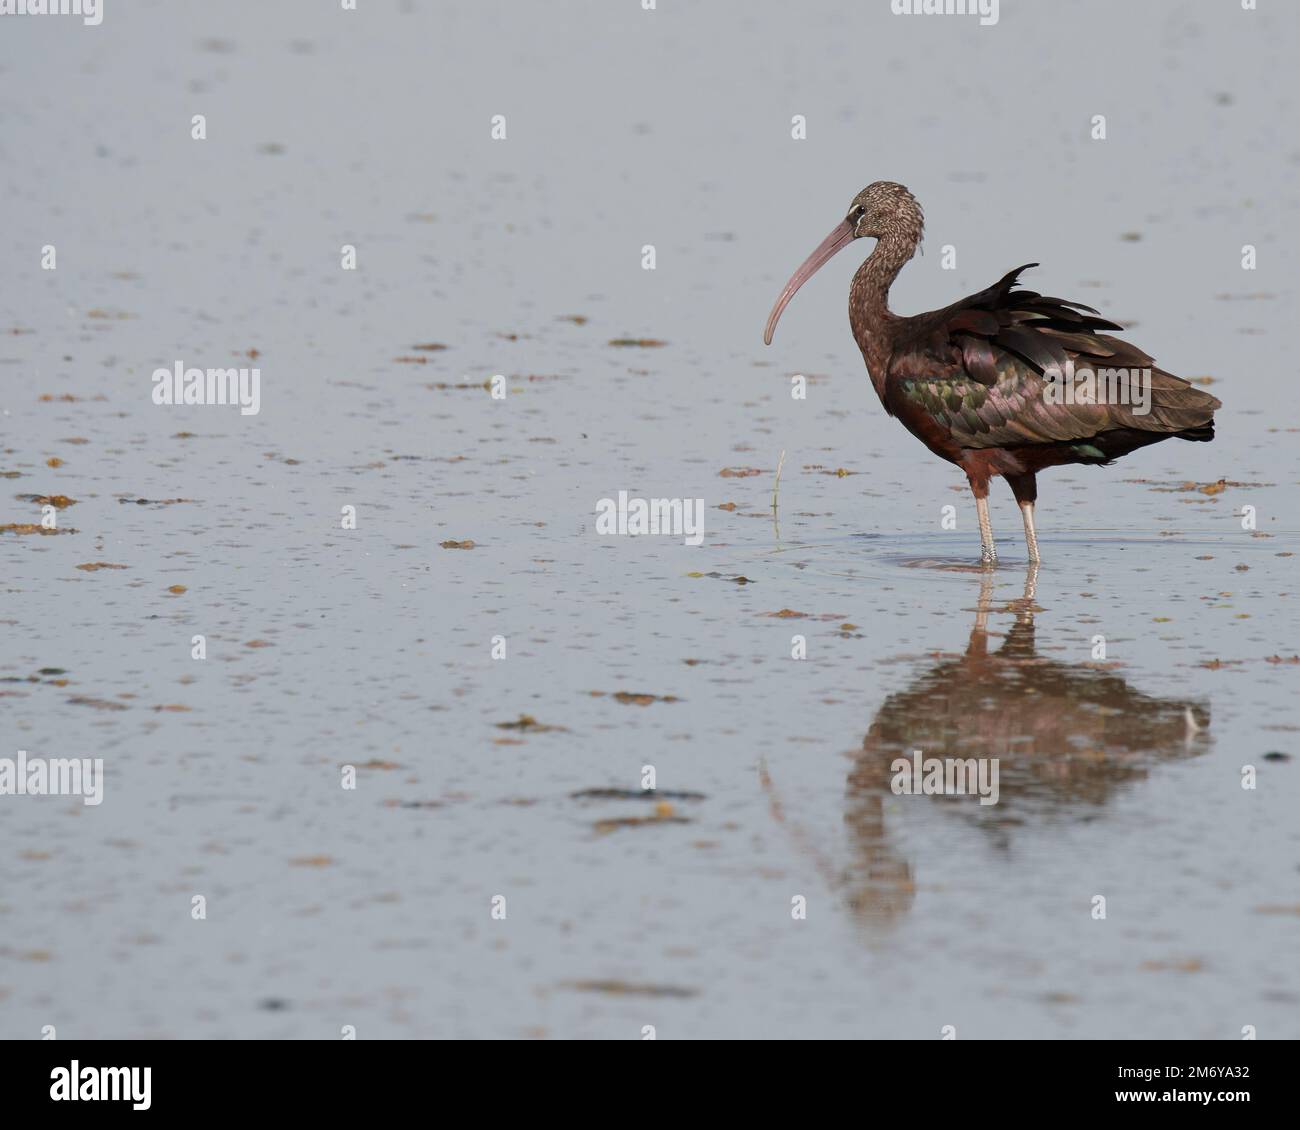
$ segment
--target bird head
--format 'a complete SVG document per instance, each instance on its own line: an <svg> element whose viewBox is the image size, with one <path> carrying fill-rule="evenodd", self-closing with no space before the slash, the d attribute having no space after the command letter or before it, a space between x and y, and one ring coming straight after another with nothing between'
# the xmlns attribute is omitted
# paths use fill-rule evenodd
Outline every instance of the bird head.
<svg viewBox="0 0 1300 1130"><path fill-rule="evenodd" d="M855 196L845 217L795 272L786 285L773 308L766 325L764 335L765 344L771 343L776 324L785 307L797 292L829 259L857 238L870 237L880 240L897 240L912 248L920 240L923 228L923 215L920 205L905 186L893 182L879 181L867 186Z"/></svg>

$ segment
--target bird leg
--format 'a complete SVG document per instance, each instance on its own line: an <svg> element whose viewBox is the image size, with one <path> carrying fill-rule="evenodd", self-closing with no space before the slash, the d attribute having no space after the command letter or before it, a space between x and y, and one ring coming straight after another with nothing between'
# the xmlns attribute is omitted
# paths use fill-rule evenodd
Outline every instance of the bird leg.
<svg viewBox="0 0 1300 1130"><path fill-rule="evenodd" d="M1033 515L1035 502L1019 502L1023 518L1029 562L1036 565L1041 561L1039 553Z"/></svg>
<svg viewBox="0 0 1300 1130"><path fill-rule="evenodd" d="M981 542L981 563L985 565L996 565L997 557L988 509L987 486L982 494L976 493L976 502Z"/></svg>
<svg viewBox="0 0 1300 1130"><path fill-rule="evenodd" d="M1025 474L1005 476L1022 512L1029 562L1035 565L1040 563L1040 558L1034 521L1034 507L1036 500L1036 478L1033 471Z"/></svg>

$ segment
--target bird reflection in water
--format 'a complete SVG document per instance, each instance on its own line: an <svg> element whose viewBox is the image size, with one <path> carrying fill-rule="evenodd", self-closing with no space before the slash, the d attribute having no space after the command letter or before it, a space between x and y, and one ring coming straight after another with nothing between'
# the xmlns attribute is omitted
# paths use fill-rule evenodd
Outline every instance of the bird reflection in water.
<svg viewBox="0 0 1300 1130"><path fill-rule="evenodd" d="M945 814L973 821L1005 850L1017 826L1092 817L1128 784L1142 780L1158 762L1195 756L1209 748L1209 712L1204 703L1150 696L1133 688L1118 672L1101 663L1065 662L1036 654L1034 621L1037 566L1030 565L1022 597L1004 606L1016 619L999 646L991 648L988 623L993 603L993 577L984 574L968 647L963 655L947 656L920 672L908 687L889 696L878 710L847 775L845 820L850 856L843 865L832 865L785 818L775 797L772 811L814 857L828 882L842 893L854 914L865 920L884 924L904 914L914 902L916 877L912 865L899 848L896 826L911 815L908 805L942 805ZM896 759L910 760L917 749L927 758L998 758L999 803L981 806L978 796L896 796L891 787Z"/></svg>

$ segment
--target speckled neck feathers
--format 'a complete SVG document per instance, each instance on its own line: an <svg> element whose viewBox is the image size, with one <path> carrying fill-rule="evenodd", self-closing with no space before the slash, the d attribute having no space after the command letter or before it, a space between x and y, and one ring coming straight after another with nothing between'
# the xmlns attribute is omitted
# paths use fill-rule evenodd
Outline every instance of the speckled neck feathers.
<svg viewBox="0 0 1300 1130"><path fill-rule="evenodd" d="M891 231L880 238L873 252L855 273L850 290L849 305L850 323L854 337L862 353L874 386L883 403L885 398L885 380L887 363L892 346L890 331L894 323L902 320L888 310L889 289L902 268L914 255L920 239L919 224L914 231L902 230Z"/></svg>

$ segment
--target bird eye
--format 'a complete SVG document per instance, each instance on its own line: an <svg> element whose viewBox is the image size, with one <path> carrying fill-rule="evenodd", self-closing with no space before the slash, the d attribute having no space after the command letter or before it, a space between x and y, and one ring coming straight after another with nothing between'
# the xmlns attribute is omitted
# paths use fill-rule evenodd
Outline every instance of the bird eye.
<svg viewBox="0 0 1300 1130"><path fill-rule="evenodd" d="M862 204L857 204L850 209L849 216L850 219L855 221L861 218L865 213L865 208Z"/></svg>

